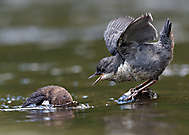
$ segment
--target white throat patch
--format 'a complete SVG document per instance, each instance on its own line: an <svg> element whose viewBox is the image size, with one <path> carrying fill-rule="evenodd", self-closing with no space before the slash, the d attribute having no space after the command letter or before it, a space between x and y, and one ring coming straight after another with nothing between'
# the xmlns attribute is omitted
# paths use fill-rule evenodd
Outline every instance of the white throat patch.
<svg viewBox="0 0 189 135"><path fill-rule="evenodd" d="M118 71L116 72L115 77L117 80L121 82L122 81L127 81L132 79L131 72L131 68L129 64L128 64L126 60L123 65L122 63L118 68Z"/></svg>

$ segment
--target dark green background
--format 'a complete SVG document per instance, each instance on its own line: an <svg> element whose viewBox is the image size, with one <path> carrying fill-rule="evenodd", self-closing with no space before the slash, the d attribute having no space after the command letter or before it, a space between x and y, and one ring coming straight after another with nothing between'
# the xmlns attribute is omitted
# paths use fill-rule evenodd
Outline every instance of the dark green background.
<svg viewBox="0 0 189 135"><path fill-rule="evenodd" d="M188 124L189 126L189 52L189 37L189 18L188 0L166 0L162 1L148 0L129 1L121 0L37 0L0 0L0 97L15 96L20 96L27 97L38 88L48 85L54 84L66 87L76 100L90 105L94 105L94 109L67 111L50 113L40 112L0 112L0 134L4 135L15 134L21 135L24 134L31 135L46 134L44 135L57 134L73 135L77 134L88 135L104 134L113 135L132 135L139 134L146 135L189 134ZM96 87L91 87L92 81L87 79L95 70L95 66L100 59L106 56L110 55L105 46L103 39L103 33L109 21L116 17L129 15L137 17L146 12L151 12L154 19L154 24L159 31L168 16L173 23L173 30L175 37L175 42L174 59L160 80L153 88L160 96L158 100L145 104L119 105L111 104L110 98L117 98L128 89L135 86L137 82L126 82L113 86L108 82L99 83ZM86 99L82 96L89 96ZM21 104L21 101L15 105ZM108 108L105 104L109 104Z"/></svg>

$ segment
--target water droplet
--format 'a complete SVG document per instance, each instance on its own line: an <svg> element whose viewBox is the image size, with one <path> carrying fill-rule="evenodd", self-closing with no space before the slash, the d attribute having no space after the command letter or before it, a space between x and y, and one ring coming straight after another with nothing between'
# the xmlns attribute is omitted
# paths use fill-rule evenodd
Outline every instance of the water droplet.
<svg viewBox="0 0 189 135"><path fill-rule="evenodd" d="M110 106L108 105L110 104L105 104L106 107Z"/></svg>
<svg viewBox="0 0 189 135"><path fill-rule="evenodd" d="M109 84L109 86L115 86L116 84L114 81L110 81Z"/></svg>
<svg viewBox="0 0 189 135"><path fill-rule="evenodd" d="M49 101L48 100L44 100L46 101L43 101L42 105L46 105L44 106L50 105Z"/></svg>
<svg viewBox="0 0 189 135"><path fill-rule="evenodd" d="M9 101L10 99L10 95L8 95L6 99Z"/></svg>
<svg viewBox="0 0 189 135"><path fill-rule="evenodd" d="M11 99L11 101L15 101L16 100L15 96L12 96Z"/></svg>
<svg viewBox="0 0 189 135"><path fill-rule="evenodd" d="M0 101L6 101L6 99L4 98L0 98Z"/></svg>
<svg viewBox="0 0 189 135"><path fill-rule="evenodd" d="M13 102L10 100L6 102L9 104L11 104Z"/></svg>
<svg viewBox="0 0 189 135"><path fill-rule="evenodd" d="M43 119L47 121L52 119L49 117L44 117Z"/></svg>
<svg viewBox="0 0 189 135"><path fill-rule="evenodd" d="M51 75L56 76L61 75L62 74L62 70L58 68L54 68L50 71Z"/></svg>
<svg viewBox="0 0 189 135"><path fill-rule="evenodd" d="M30 83L32 81L28 78L24 78L20 80L20 83L26 85Z"/></svg>
<svg viewBox="0 0 189 135"><path fill-rule="evenodd" d="M78 65L75 65L71 67L71 71L74 73L80 73L82 71L82 67Z"/></svg>
<svg viewBox="0 0 189 135"><path fill-rule="evenodd" d="M82 96L83 99L87 99L89 97L87 96Z"/></svg>
<svg viewBox="0 0 189 135"><path fill-rule="evenodd" d="M21 96L17 96L16 99L17 101L21 100Z"/></svg>
<svg viewBox="0 0 189 135"><path fill-rule="evenodd" d="M73 84L74 87L78 87L78 83L79 85L78 81L74 81Z"/></svg>

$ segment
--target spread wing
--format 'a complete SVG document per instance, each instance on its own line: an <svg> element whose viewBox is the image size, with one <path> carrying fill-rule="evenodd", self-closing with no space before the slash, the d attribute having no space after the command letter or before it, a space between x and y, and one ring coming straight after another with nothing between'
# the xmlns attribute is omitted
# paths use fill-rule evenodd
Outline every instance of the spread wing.
<svg viewBox="0 0 189 135"><path fill-rule="evenodd" d="M152 17L150 13L148 13L146 14L141 16L135 19L128 17L119 18L111 21L108 25L106 30L104 34L104 38L108 49L111 54L114 55L117 53L117 50L122 50L121 47L122 44L127 45L127 43L134 41L139 43L144 42L152 41L156 39L158 34L157 35L157 31L155 28L151 23L153 21Z"/></svg>
<svg viewBox="0 0 189 135"><path fill-rule="evenodd" d="M115 19L111 21L110 21L104 33L104 39L106 43L106 46L109 51L112 55L114 55L118 52L116 51L117 49L117 43L119 39L121 34L125 31L127 27L134 19L130 17L122 17L120 18Z"/></svg>
<svg viewBox="0 0 189 135"><path fill-rule="evenodd" d="M122 42L127 42L134 41L140 43L152 41L156 39L157 39L158 36L156 28L152 25L152 24L153 19L150 13L146 13L146 14L141 16L137 18L129 24L129 25L123 33L121 34L120 39L122 39Z"/></svg>

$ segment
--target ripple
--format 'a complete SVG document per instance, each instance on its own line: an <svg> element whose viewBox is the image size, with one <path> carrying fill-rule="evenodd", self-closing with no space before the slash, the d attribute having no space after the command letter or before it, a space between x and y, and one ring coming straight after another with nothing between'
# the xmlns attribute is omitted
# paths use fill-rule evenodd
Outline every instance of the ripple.
<svg viewBox="0 0 189 135"><path fill-rule="evenodd" d="M43 105L36 106L38 105L32 104L25 108L21 108L21 105L15 105L15 103L20 104L27 99L25 97L19 96L14 96L8 95L5 97L1 97L0 100L0 111L9 111L7 112L16 111L26 111L30 110L31 111L35 111L39 110L43 112L43 113L56 112L58 110L79 110L77 109L82 110L87 109L94 108L94 106L90 105L87 103L78 103L77 106L73 106L65 108L57 107L54 106L47 101L45 101L41 104ZM86 98L89 96L84 96L82 97ZM77 103L76 101L75 103Z"/></svg>
<svg viewBox="0 0 189 135"><path fill-rule="evenodd" d="M45 106L42 105L38 106L32 106L24 108L21 108L21 106L15 106L11 107L11 106L5 104L1 104L1 108L3 109L0 109L0 111L10 112L15 111L26 111L30 110L33 111L42 110L43 113L56 112L56 110L59 110L60 112L60 109L65 110L82 110L87 109L94 108L94 106L91 106L87 103L83 104L79 104L79 105L75 107L63 108L58 108L51 105Z"/></svg>
<svg viewBox="0 0 189 135"><path fill-rule="evenodd" d="M165 76L177 76L184 77L188 75L189 75L189 64L180 64L182 65L176 64L171 64L173 65L169 65L165 70L162 75Z"/></svg>

